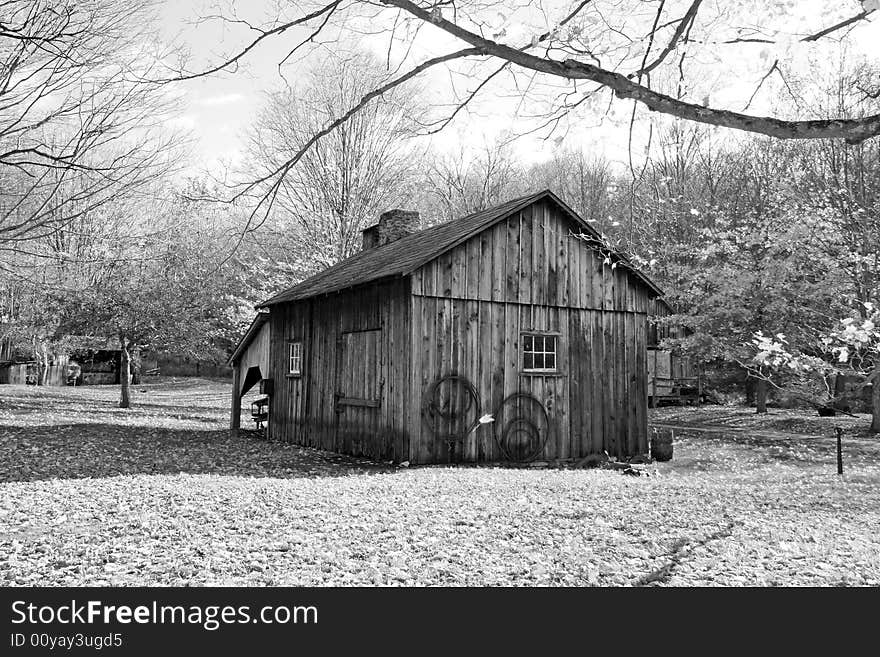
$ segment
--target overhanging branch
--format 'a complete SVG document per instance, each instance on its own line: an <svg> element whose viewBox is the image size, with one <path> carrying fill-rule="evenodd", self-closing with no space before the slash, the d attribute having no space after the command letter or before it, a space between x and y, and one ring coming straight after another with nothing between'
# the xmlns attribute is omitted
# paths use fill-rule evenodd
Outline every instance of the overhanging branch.
<svg viewBox="0 0 880 657"><path fill-rule="evenodd" d="M620 98L636 100L651 110L697 122L771 136L782 139L817 139L840 138L851 144L856 144L880 134L880 114L857 119L785 120L713 108L686 102L652 90L618 73L571 58L564 61L546 59L478 35L444 18L439 11L430 12L408 0L379 0L384 4L397 7L424 21L429 22L489 55L506 60L523 68L561 78L590 80L609 88Z"/></svg>

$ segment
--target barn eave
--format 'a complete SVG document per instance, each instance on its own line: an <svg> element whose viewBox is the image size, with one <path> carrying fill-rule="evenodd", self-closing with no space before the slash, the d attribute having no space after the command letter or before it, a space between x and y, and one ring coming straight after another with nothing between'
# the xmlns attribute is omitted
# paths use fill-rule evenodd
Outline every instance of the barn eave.
<svg viewBox="0 0 880 657"><path fill-rule="evenodd" d="M257 314L252 321L245 333L239 341L226 362L227 365L234 365L235 363L245 351L254 337L258 334L260 329L269 319L269 311L258 310Z"/></svg>

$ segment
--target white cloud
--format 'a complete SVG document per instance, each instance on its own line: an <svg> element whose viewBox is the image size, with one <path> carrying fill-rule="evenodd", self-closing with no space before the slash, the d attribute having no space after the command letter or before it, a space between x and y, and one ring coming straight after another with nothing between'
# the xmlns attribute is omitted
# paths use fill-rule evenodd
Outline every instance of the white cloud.
<svg viewBox="0 0 880 657"><path fill-rule="evenodd" d="M197 100L197 104L204 106L213 106L226 105L238 102L244 99L244 95L239 93L228 94L215 96L211 96Z"/></svg>
<svg viewBox="0 0 880 657"><path fill-rule="evenodd" d="M169 126L191 130L197 125L197 121L195 115L183 115L171 118L166 122Z"/></svg>

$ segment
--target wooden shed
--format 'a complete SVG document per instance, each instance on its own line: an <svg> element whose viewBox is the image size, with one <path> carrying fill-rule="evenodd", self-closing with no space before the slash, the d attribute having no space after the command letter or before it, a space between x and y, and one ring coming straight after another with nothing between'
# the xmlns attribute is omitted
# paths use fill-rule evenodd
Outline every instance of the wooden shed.
<svg viewBox="0 0 880 657"><path fill-rule="evenodd" d="M365 230L361 252L260 304L260 313L233 354L234 380L232 426L237 428L240 397L258 362L261 377L272 380L267 437L331 451L414 464L489 461L568 460L606 451L612 456L625 457L647 452L647 318L649 302L662 292L624 258L603 247L596 231L548 189L434 228L418 230L418 213L396 210L382 214L378 224Z"/></svg>
<svg viewBox="0 0 880 657"><path fill-rule="evenodd" d="M114 384L120 383L122 354L116 339L99 336L75 336L67 336L47 354L47 359L42 369L39 361L33 359L33 354L26 355L9 349L10 360L0 360L0 383L25 384L37 384L42 370L44 377L41 385L52 386ZM140 355L136 349L132 357L136 358Z"/></svg>
<svg viewBox="0 0 880 657"><path fill-rule="evenodd" d="M675 340L682 339L689 334L684 327L661 322L665 319L676 314L672 307L661 298L653 299L649 307L649 316L656 320L648 325L648 388L649 404L652 408L665 403L680 404L700 404L703 393L703 380L698 363L678 348L671 348L664 345L667 338Z"/></svg>

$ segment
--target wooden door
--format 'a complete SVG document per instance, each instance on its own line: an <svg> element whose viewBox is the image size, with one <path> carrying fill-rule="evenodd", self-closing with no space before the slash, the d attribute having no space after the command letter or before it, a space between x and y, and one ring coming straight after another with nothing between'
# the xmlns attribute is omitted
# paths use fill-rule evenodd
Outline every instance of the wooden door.
<svg viewBox="0 0 880 657"><path fill-rule="evenodd" d="M335 406L336 420L336 450L345 453L368 456L377 459L385 457L384 437L380 427L381 404L384 382L382 378L382 330L376 329L348 332L343 332L340 337L337 360Z"/></svg>

